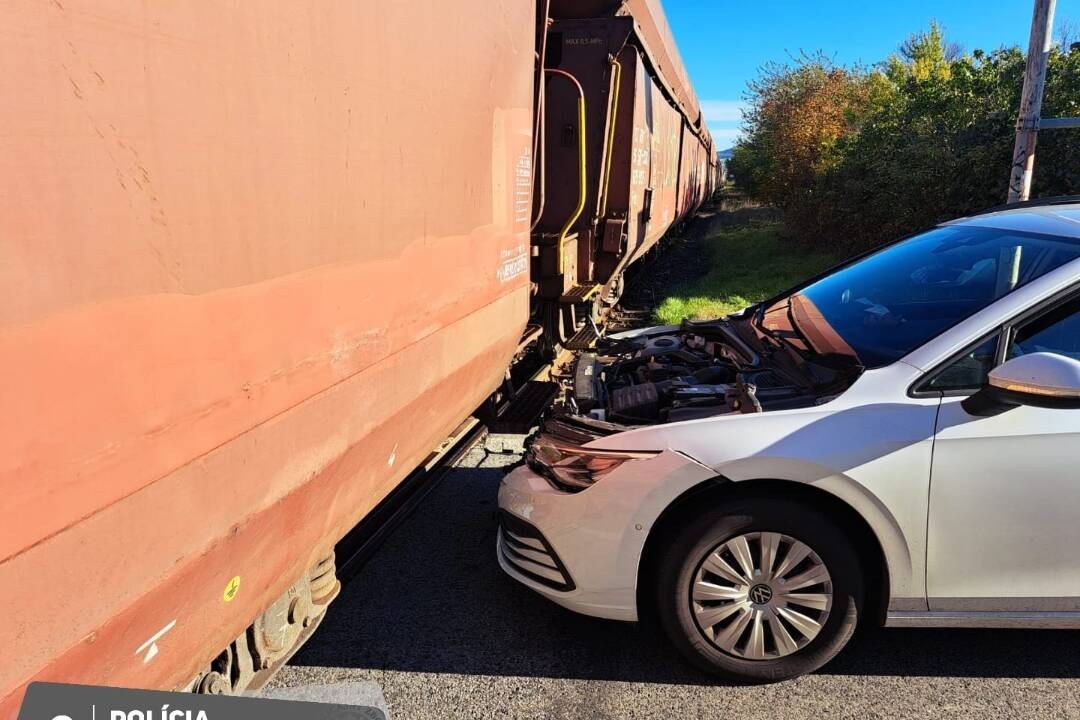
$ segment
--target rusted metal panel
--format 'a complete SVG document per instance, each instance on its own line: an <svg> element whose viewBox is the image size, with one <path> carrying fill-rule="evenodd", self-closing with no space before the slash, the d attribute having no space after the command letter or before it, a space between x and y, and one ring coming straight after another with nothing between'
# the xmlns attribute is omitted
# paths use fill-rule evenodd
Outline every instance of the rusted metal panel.
<svg viewBox="0 0 1080 720"><path fill-rule="evenodd" d="M683 219L689 210L695 203L694 183L695 179L695 151L701 144L692 140L688 141L688 137L693 138L685 121L680 129L680 150L678 190L678 212L677 216L679 220Z"/></svg>
<svg viewBox="0 0 1080 720"><path fill-rule="evenodd" d="M491 368L505 356L506 337L485 352L468 359L454 350L463 338L459 327L438 333L438 347L418 348L401 362L374 369L298 409L296 416L271 421L195 463L16 558L4 579L19 578L19 593L32 593L42 605L39 632L66 636L64 622L86 627L85 613L98 610L87 600L110 601L114 592L135 589L133 596L68 647L57 648L28 679L46 679L140 687L172 687L185 682L239 632L233 625L240 617L250 619L278 597L282 578L296 578L398 483L389 458L425 456L449 430L429 424L432 414L469 413L472 387L491 383ZM417 375L431 375L436 353L458 355L464 365L437 386L396 407L396 412L357 422L356 409L378 401L378 385L406 388ZM484 313L466 318L468 340L475 340L502 315L516 314L512 296ZM167 540L187 534L194 528L219 540L208 547L181 553ZM175 620L176 624L157 642L159 653L149 662L136 649ZM161 574L153 580L154 592L137 592L147 580L137 575L151 567ZM238 575L241 589L230 603L223 602L223 589ZM303 483L286 483L292 469L311 472ZM18 702L14 694L0 705L1 717ZM96 587L105 577L122 585L118 588ZM176 564L160 571L171 550ZM223 477L236 489L222 492ZM195 521L193 511L209 517ZM255 502L264 493L273 500ZM393 465L409 471L403 460ZM13 647L34 651L20 642ZM33 610L23 609L20 620Z"/></svg>
<svg viewBox="0 0 1080 720"><path fill-rule="evenodd" d="M647 120L647 72L636 47L628 44L617 56L623 70L618 115L615 131L611 176L608 188L607 212L614 225L620 225L621 238L614 237L615 228L605 228L605 239L596 262L596 281L608 282L627 262L644 242L644 235L648 227L647 196L651 195L649 189L652 154L651 132Z"/></svg>
<svg viewBox="0 0 1080 720"><path fill-rule="evenodd" d="M662 85L696 129L703 128L699 103L678 50L660 0L552 0L551 11L553 17L567 19L595 18L619 16L632 18L636 27L636 32L654 73Z"/></svg>
<svg viewBox="0 0 1080 720"><path fill-rule="evenodd" d="M626 214L625 229L628 239L624 255L619 261L638 257L656 242L671 226L677 216L682 117L667 101L660 88L649 74L636 49L628 48L619 56L624 68L623 91L631 96L622 103L624 122L617 133L617 150L614 155L609 211Z"/></svg>
<svg viewBox="0 0 1080 720"><path fill-rule="evenodd" d="M430 451L500 380L527 321L534 10L531 4L497 0L478 15L462 4L433 4L420 24L408 3L271 2L229 7L205 0L180 4L77 0L49 3L18 0L3 7L0 57L20 71L0 76L0 95L20 99L0 133L0 216L5 218L0 275L6 294L0 309L0 388L6 411L0 421L0 511L11 522L0 523L0 635L0 717L15 711L23 684L34 678L152 687L178 686L229 642ZM236 599L224 602L222 588L237 574L243 579ZM137 649L168 625L152 657ZM438 68L416 47L439 47Z"/></svg>
<svg viewBox="0 0 1080 720"><path fill-rule="evenodd" d="M683 119L676 109L666 102L662 89L649 77L646 120L651 119L651 167L649 185L653 192L649 226L645 236L645 241L639 252L646 251L665 234L678 217L678 181Z"/></svg>
<svg viewBox="0 0 1080 720"><path fill-rule="evenodd" d="M605 222L601 248L602 251L608 253L618 253L622 252L625 231L626 219L622 213L614 212L608 218Z"/></svg>
<svg viewBox="0 0 1080 720"><path fill-rule="evenodd" d="M632 31L633 23L629 18L552 23L545 56L548 67L570 75L582 88L585 98L586 169L584 210L571 228L577 239L563 253L564 259L574 256L573 268L566 268L566 282L552 284L541 280L540 285L546 295L558 297L575 284L592 280L601 195L605 178L603 172L609 143L611 94L613 87L609 57L620 52ZM545 205L536 227L539 246L550 246L546 239L557 234L575 211L580 193L579 167L581 162L577 87L562 76L550 74L545 81ZM541 263L546 268L550 261Z"/></svg>
<svg viewBox="0 0 1080 720"><path fill-rule="evenodd" d="M682 139L680 163L678 220L682 220L695 211L705 199L707 186L706 146L684 121L682 129Z"/></svg>
<svg viewBox="0 0 1080 720"><path fill-rule="evenodd" d="M542 298L561 298L573 283L612 283L624 267L652 247L674 224L695 210L704 198L707 171L702 163L712 139L689 107L697 105L688 82L671 84L674 70L664 77L659 68L677 68L685 75L659 5L645 2L618 4L590 2L574 5L554 0L552 7L553 22L546 47L546 64L573 78L576 86L558 77L549 78L545 98L545 203L534 240L540 253L535 280ZM578 178L581 154L578 132L578 85L586 100L586 209L572 225L577 241L563 252L565 276L550 276L558 246L551 240L576 209L581 188ZM564 260L571 254L575 258L572 268Z"/></svg>

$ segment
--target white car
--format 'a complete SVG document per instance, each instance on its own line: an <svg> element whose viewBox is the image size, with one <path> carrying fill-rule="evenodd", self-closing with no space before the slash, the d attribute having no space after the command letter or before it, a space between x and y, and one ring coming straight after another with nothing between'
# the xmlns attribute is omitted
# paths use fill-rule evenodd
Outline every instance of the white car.
<svg viewBox="0 0 1080 720"><path fill-rule="evenodd" d="M568 609L599 617L634 621L649 607L684 656L705 670L742 682L778 681L817 669L842 649L860 620L894 626L1080 628L1080 204L1047 203L985 214L946 224L865 255L770 300L722 320L640 331L609 339L599 351L579 356L569 404L575 410L550 419L529 444L527 464L509 473L499 488L498 562L510 576Z"/></svg>

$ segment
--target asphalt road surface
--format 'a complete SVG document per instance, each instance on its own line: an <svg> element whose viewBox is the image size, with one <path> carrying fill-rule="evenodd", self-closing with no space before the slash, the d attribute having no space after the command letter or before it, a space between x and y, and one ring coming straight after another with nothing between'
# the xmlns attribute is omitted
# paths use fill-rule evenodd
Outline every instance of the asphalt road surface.
<svg viewBox="0 0 1080 720"><path fill-rule="evenodd" d="M814 675L775 685L755 687L727 686L688 667L658 633L649 627L577 616L549 602L504 576L495 561L495 499L503 468L519 459L514 438L496 437L467 455L394 533L335 602L321 628L273 682L277 687L365 680L380 684L393 718L720 718L731 719L828 717L1013 718L1080 717L1080 632L960 630L879 630L862 633L835 661Z"/></svg>

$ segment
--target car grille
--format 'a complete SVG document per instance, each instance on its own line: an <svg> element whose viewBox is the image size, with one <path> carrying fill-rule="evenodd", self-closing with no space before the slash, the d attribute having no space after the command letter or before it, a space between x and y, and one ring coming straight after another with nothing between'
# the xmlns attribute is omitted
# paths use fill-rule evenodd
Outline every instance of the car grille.
<svg viewBox="0 0 1080 720"><path fill-rule="evenodd" d="M504 511L500 515L500 551L502 558L518 572L538 583L559 591L572 591L575 586L567 570L549 543L534 526Z"/></svg>

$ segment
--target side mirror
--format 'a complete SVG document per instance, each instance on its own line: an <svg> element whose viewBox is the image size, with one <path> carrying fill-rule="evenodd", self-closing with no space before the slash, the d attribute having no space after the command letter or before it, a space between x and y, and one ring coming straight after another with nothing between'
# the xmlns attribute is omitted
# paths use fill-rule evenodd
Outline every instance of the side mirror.
<svg viewBox="0 0 1080 720"><path fill-rule="evenodd" d="M1080 409L1080 361L1058 354L1041 352L1016 357L1004 363L990 372L988 383L976 393L963 401L962 405L969 414L980 416L995 415L1019 405L1058 409Z"/></svg>

